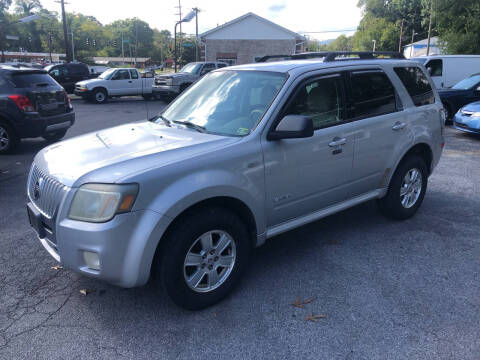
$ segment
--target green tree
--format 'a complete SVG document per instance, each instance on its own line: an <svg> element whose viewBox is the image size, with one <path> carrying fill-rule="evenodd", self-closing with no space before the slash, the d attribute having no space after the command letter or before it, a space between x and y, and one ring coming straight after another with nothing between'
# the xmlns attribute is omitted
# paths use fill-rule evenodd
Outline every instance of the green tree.
<svg viewBox="0 0 480 360"><path fill-rule="evenodd" d="M445 48L447 53L456 54L480 54L480 2L477 0L434 0L434 16L436 24L436 28Z"/></svg>

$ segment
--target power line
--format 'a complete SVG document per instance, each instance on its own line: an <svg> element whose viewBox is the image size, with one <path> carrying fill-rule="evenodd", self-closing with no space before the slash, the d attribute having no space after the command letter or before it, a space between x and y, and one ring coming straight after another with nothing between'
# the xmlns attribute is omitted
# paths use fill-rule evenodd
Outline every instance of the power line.
<svg viewBox="0 0 480 360"><path fill-rule="evenodd" d="M355 29L351 29L335 30L317 31L311 32L303 31L299 33L306 34L312 34L329 33L346 32L350 32L359 30L356 27Z"/></svg>

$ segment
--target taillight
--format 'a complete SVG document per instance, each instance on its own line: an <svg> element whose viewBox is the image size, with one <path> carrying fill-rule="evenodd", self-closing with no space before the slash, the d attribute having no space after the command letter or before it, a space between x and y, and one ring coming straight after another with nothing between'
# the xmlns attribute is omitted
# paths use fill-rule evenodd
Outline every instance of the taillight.
<svg viewBox="0 0 480 360"><path fill-rule="evenodd" d="M11 95L7 97L12 100L18 107L21 110L25 112L35 112L35 111L34 107L29 98L23 95Z"/></svg>
<svg viewBox="0 0 480 360"><path fill-rule="evenodd" d="M69 93L65 93L67 101L67 104L70 109L71 109L73 108L71 104L71 100L68 94Z"/></svg>

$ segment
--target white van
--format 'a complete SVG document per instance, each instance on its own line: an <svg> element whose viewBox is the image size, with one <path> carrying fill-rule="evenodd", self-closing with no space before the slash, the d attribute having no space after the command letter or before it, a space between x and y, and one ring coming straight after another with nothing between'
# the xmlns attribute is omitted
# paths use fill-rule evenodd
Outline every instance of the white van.
<svg viewBox="0 0 480 360"><path fill-rule="evenodd" d="M436 55L432 56L424 56L411 59L420 62L427 68L437 89L448 88L454 85L458 82L468 77L473 74L480 73L480 55Z"/></svg>

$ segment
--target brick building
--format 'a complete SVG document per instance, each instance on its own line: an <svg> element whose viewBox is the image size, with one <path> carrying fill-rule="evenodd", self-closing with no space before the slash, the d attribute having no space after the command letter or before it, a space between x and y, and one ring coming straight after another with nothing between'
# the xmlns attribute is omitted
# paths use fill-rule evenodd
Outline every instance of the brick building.
<svg viewBox="0 0 480 360"><path fill-rule="evenodd" d="M202 57L207 61L225 61L232 65L237 64L243 64L255 62L255 60L266 55L288 55L304 51L306 38L255 14L248 13L242 16L206 32L199 36L203 44L202 53Z"/></svg>

